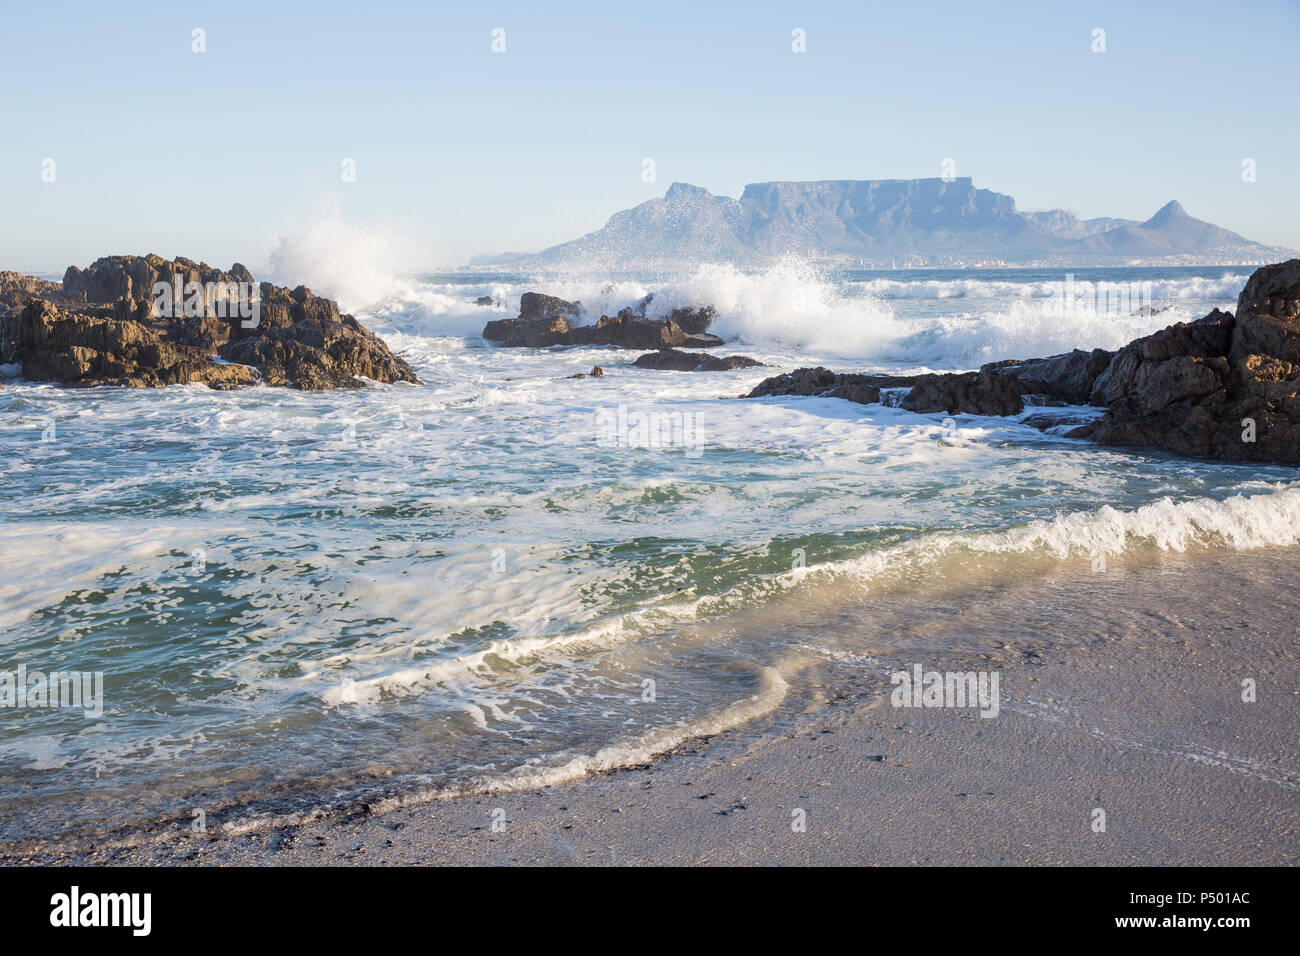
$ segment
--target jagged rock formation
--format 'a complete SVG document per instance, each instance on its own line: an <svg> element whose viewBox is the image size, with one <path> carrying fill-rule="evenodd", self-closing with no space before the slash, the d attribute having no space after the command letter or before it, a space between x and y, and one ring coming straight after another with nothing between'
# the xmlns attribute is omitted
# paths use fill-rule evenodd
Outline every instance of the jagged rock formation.
<svg viewBox="0 0 1300 956"><path fill-rule="evenodd" d="M905 381L910 390L898 404L913 411L1002 415L1021 414L1027 405L1087 403L1106 408L1105 415L1067 434L1111 445L1151 447L1196 457L1300 464L1300 258L1257 269L1239 296L1237 315L1217 310L1196 322L1176 324L1137 340L1114 353L1079 350L1051 358L988 364L977 372L919 376ZM750 395L821 395L868 403L881 401L877 376L836 375L822 368L803 369L763 381ZM1038 414L1025 419L1042 428L1061 423L1060 417Z"/></svg>
<svg viewBox="0 0 1300 956"><path fill-rule="evenodd" d="M9 271L0 271L0 315L21 311L24 305L33 298L40 297L55 300L62 297L62 286L58 283Z"/></svg>
<svg viewBox="0 0 1300 956"><path fill-rule="evenodd" d="M231 340L218 351L223 359L257 368L265 385L284 385L303 390L360 387L359 377L386 383L401 382L420 383L406 361L392 354L382 339L359 324L353 316L339 313L336 302L315 296L303 286L290 290L261 283L262 319L256 329L245 329L240 322L230 325Z"/></svg>
<svg viewBox="0 0 1300 956"><path fill-rule="evenodd" d="M1154 446L1181 454L1226 459L1300 463L1300 259L1258 269L1248 281L1239 298L1236 315L1217 311L1194 323L1180 323L1127 345L1093 386L1093 403L1107 406L1106 416L1071 434L1107 444Z"/></svg>
<svg viewBox="0 0 1300 956"><path fill-rule="evenodd" d="M642 368L661 370L692 371L724 371L739 368L760 367L764 364L747 356L738 355L724 356L686 352L675 349L664 349L639 356L632 364Z"/></svg>
<svg viewBox="0 0 1300 956"><path fill-rule="evenodd" d="M65 271L62 290L66 301L77 303L111 303L121 299L129 299L136 303L151 300L155 283L173 284L179 275L182 286L186 283L254 283L253 275L242 264L234 263L228 272L182 257L170 261L154 253L144 256L110 256L100 258L84 270L72 265Z"/></svg>
<svg viewBox="0 0 1300 956"><path fill-rule="evenodd" d="M3 338L0 348L7 362L20 362L24 378L79 386L110 385L150 387L201 382L217 389L254 383L254 370L241 366L214 363L211 349L186 344L169 335L163 329L137 320L131 311L108 306L84 307L76 311L64 310L45 299L34 299L16 316L3 321Z"/></svg>
<svg viewBox="0 0 1300 956"><path fill-rule="evenodd" d="M57 293L47 287L34 290L50 298L32 298L18 311L0 315L0 363L19 363L26 378L78 386L111 385L138 387L198 383L221 389L260 382L309 390L360 387L359 376L382 382L419 382L409 365L349 315L340 315L335 302L315 296L303 286L293 290L255 282L247 269L237 263L227 272L187 259L168 260L152 255L103 257L84 270L70 266ZM171 284L179 293L191 282L205 285L204 292L184 303L182 294L162 308L154 295L155 283ZM248 295L246 316L229 296L236 286Z"/></svg>

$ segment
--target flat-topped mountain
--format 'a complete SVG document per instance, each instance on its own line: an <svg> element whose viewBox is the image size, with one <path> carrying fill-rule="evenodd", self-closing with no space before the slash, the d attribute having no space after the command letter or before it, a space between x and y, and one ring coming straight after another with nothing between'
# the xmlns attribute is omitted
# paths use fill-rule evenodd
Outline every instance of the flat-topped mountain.
<svg viewBox="0 0 1300 956"><path fill-rule="evenodd" d="M1067 211L1020 212L1011 196L976 187L971 178L895 180L843 180L748 184L738 201L686 183L673 183L664 196L614 214L602 229L537 253L492 263L494 267L583 271L636 271L690 267L702 262L727 262L752 267L790 255L842 267L963 266L1003 263L1051 265L1195 264L1256 264L1288 257L1292 251L1255 243L1225 229L1189 216L1177 202L1168 203L1146 222L1108 218L1081 220Z"/></svg>

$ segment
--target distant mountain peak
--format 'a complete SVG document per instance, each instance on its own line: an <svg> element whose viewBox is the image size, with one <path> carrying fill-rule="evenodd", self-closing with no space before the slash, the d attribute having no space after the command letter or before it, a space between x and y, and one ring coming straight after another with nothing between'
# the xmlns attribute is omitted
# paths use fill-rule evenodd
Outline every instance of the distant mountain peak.
<svg viewBox="0 0 1300 956"><path fill-rule="evenodd" d="M1290 251L1265 246L1188 215L1178 201L1169 202L1147 221L1101 218L1082 220L1063 210L1022 213L1011 196L976 187L971 177L930 179L777 181L747 184L738 201L686 182L672 182L665 194L613 214L602 229L512 262L512 267L589 272L692 269L702 263L728 262L745 268L760 267L791 255L831 267L956 266L1017 263L1058 266L1123 265L1143 261L1153 264L1251 264L1290 258Z"/></svg>
<svg viewBox="0 0 1300 956"><path fill-rule="evenodd" d="M696 199L705 199L714 198L712 194L705 188L683 182L674 182L670 186L665 195L664 199L668 201L680 201Z"/></svg>
<svg viewBox="0 0 1300 956"><path fill-rule="evenodd" d="M1157 225L1176 218L1191 218L1181 204L1177 200L1169 202L1159 209L1148 221L1149 224Z"/></svg>

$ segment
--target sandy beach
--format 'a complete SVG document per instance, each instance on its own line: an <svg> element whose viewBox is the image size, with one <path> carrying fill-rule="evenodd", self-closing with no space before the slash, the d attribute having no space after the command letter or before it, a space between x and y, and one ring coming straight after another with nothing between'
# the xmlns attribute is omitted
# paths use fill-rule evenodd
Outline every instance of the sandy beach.
<svg viewBox="0 0 1300 956"><path fill-rule="evenodd" d="M3 863L252 865L493 864L589 865L1020 864L1096 865L1179 864L1295 864L1300 857L1300 671L1295 634L1300 569L1285 549L1238 554L1165 555L1096 572L1062 572L975 590L928 610L939 630L967 623L979 633L1004 620L1003 647L944 655L839 656L801 670L777 710L738 729L680 746L653 763L537 790L437 799L381 812L363 808L299 824L222 837L217 830L126 845L8 846ZM999 672L1001 703L997 718L982 719L974 709L907 709L891 706L889 673L915 665ZM1256 683L1256 701L1241 699L1247 677Z"/></svg>

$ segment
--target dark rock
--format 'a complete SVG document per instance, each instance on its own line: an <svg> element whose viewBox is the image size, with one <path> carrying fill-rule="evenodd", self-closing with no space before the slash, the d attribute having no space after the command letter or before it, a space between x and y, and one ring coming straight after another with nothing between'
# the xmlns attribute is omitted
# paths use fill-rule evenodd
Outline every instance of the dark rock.
<svg viewBox="0 0 1300 956"><path fill-rule="evenodd" d="M617 314L619 318L636 316L642 318L646 317L646 313L649 306L655 297L654 293L650 293L641 299L635 306L625 307L619 310Z"/></svg>
<svg viewBox="0 0 1300 956"><path fill-rule="evenodd" d="M1179 323L1130 343L1118 351L1104 372L1096 379L1090 394L1090 404L1108 406L1127 396L1135 396L1154 387L1158 393L1161 382L1171 382L1187 373L1178 370L1188 366L1187 359L1202 361L1224 356L1231 342L1234 320L1233 315L1216 310L1209 315L1193 323ZM1153 409L1169 402L1154 395L1143 399L1141 403ZM1172 361L1176 363L1174 369L1164 370L1161 366Z"/></svg>
<svg viewBox="0 0 1300 956"><path fill-rule="evenodd" d="M72 265L66 270L63 281L63 295L70 302L109 303L125 298L137 303L153 299L153 287L159 283L174 284L178 277L182 287L187 283L223 283L252 282L253 278L245 267L236 262L228 272L182 257L170 260L154 254L143 256L110 256L100 258L84 270Z"/></svg>
<svg viewBox="0 0 1300 956"><path fill-rule="evenodd" d="M552 296L528 291L521 296L520 318L527 320L539 320L566 317L573 319L580 318L584 312L581 302L571 302Z"/></svg>
<svg viewBox="0 0 1300 956"><path fill-rule="evenodd" d="M55 381L74 386L115 385L142 387L198 383L221 389L255 382L254 370L240 365L222 365L212 361L212 350L178 342L163 329L132 318L118 318L113 307L83 307L77 312L63 310L47 300L38 299L30 301L18 316L0 319L0 326L6 326L4 362L19 361L25 378L38 381Z"/></svg>
<svg viewBox="0 0 1300 956"><path fill-rule="evenodd" d="M1049 358L992 363L975 372L892 379L886 376L838 375L824 368L802 369L763 381L749 395L821 395L863 402L877 401L882 387L911 386L900 407L921 413L1012 415L1023 411L1027 396L1040 396L1052 402L1106 406L1104 417L1069 431L1066 435L1120 446L1147 446L1196 457L1300 464L1300 263L1300 259L1262 267L1252 275L1240 297L1236 316L1217 310L1193 323L1179 323L1130 343L1112 355L1101 350L1074 352ZM1069 424L1069 417L1034 412L1025 422L1044 429Z"/></svg>
<svg viewBox="0 0 1300 956"><path fill-rule="evenodd" d="M675 309L666 317L668 321L675 323L687 334L704 334L711 325L716 314L715 310L711 305L698 308L688 307Z"/></svg>
<svg viewBox="0 0 1300 956"><path fill-rule="evenodd" d="M846 400L864 404L877 403L880 399L881 388L910 387L916 379L912 377L903 377L849 373L837 374L822 367L801 369L766 379L753 389L746 397L782 396L793 395L842 398Z"/></svg>
<svg viewBox="0 0 1300 956"><path fill-rule="evenodd" d="M680 343L681 347L692 348L710 348L719 346L724 344L723 340L719 337L710 333L691 333L686 335Z"/></svg>
<svg viewBox="0 0 1300 956"><path fill-rule="evenodd" d="M25 378L82 386L105 385L145 387L199 382L220 389L259 382L311 390L360 386L357 376L383 382L419 382L410 367L350 315L340 315L335 302L315 296L303 285L291 290L263 283L254 290L252 274L237 262L228 273L186 259L168 260L152 255L104 257L83 270L70 266L65 275L59 303L41 299L30 301L18 315L0 316L0 362L20 362ZM166 309L153 290L159 281L173 288L177 276L182 283L214 284L204 295ZM224 299L233 283L243 283L248 316Z"/></svg>
<svg viewBox="0 0 1300 956"><path fill-rule="evenodd" d="M677 308L664 319L650 320L644 314L655 296L652 292L634 306L622 308L615 316L602 315L594 325L576 325L584 313L581 302L569 302L553 296L530 292L522 295L520 314L517 318L489 321L483 330L483 338L508 347L548 348L557 345L592 345L639 349L692 348L711 348L722 344L722 339L706 332L716 313L711 306Z"/></svg>
<svg viewBox="0 0 1300 956"><path fill-rule="evenodd" d="M1041 396L1049 402L1060 402L1073 405L1087 404L1095 381L1109 366L1115 353L1100 349L1088 351L1076 349L1071 352L1051 357L1010 363L1000 363L999 373L1011 375L1018 379L1028 394Z"/></svg>
<svg viewBox="0 0 1300 956"><path fill-rule="evenodd" d="M1263 267L1251 276L1241 294L1236 315L1217 311L1194 323L1180 323L1128 344L1095 383L1091 402L1108 406L1106 416L1068 434L1112 445L1155 447L1181 454L1220 459L1300 463L1300 259Z"/></svg>
<svg viewBox="0 0 1300 956"><path fill-rule="evenodd" d="M62 298L62 289L61 284L14 272L0 271L0 314L9 312L18 313L33 298L42 298L54 301Z"/></svg>
<svg viewBox="0 0 1300 956"><path fill-rule="evenodd" d="M1060 426L1077 424L1078 420L1075 416L1056 414L1045 412L1039 412L1026 415L1020 419L1020 423L1043 431Z"/></svg>
<svg viewBox="0 0 1300 956"><path fill-rule="evenodd" d="M949 414L966 413L981 415L1002 416L1018 414L1023 408L1023 397L1026 393L1025 387L1015 375L1001 373L997 368L987 367L977 372L949 374L930 374L918 376L911 390L900 402L902 408L919 413L945 412Z"/></svg>
<svg viewBox="0 0 1300 956"><path fill-rule="evenodd" d="M592 377L604 377L604 372L602 366L594 366L589 374Z"/></svg>
<svg viewBox="0 0 1300 956"><path fill-rule="evenodd" d="M482 334L484 338L507 347L547 348L552 346L573 344L572 337L573 325L567 318L561 317L534 319L519 318L494 320L487 323Z"/></svg>
<svg viewBox="0 0 1300 956"><path fill-rule="evenodd" d="M490 296L480 296L475 301L476 306L490 306L494 305L494 299Z"/></svg>
<svg viewBox="0 0 1300 956"><path fill-rule="evenodd" d="M258 368L264 384L285 385L302 390L319 390L361 387L358 376L386 384L401 381L420 384L410 366L392 353L378 336L363 327L350 315L334 318L309 310L309 315L286 327L268 329L262 334L246 336L221 347L219 353L224 360Z"/></svg>
<svg viewBox="0 0 1300 956"><path fill-rule="evenodd" d="M601 316L595 325L577 326L563 316L548 318L529 318L522 317L490 321L484 328L483 337L507 347L523 347L544 348L560 345L585 345L610 346L643 350L667 348L710 348L722 344L721 338L705 333L687 333L672 320L651 320L635 316Z"/></svg>
<svg viewBox="0 0 1300 956"><path fill-rule="evenodd" d="M693 371L721 371L751 367L762 367L763 363L746 356L736 355L722 357L712 355L686 352L675 349L664 349L639 356L633 364L642 368L662 370Z"/></svg>

